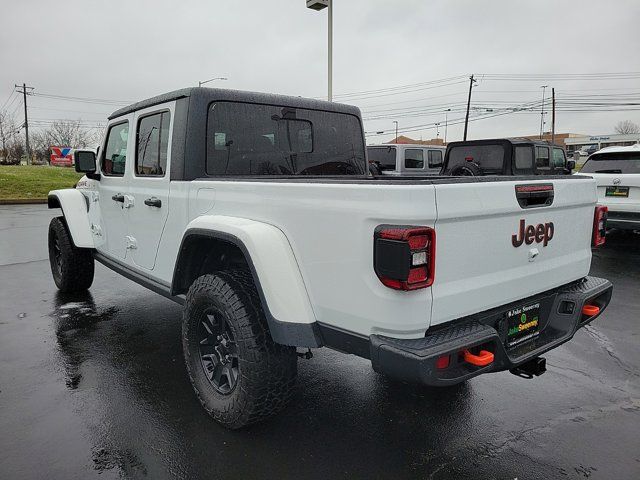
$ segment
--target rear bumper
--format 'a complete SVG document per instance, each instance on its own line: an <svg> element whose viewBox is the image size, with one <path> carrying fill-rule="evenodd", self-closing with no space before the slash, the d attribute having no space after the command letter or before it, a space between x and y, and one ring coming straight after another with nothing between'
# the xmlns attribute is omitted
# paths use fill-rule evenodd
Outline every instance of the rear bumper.
<svg viewBox="0 0 640 480"><path fill-rule="evenodd" d="M613 285L607 280L594 277L587 277L582 280L515 303L452 322L434 331L430 330L424 338L405 340L376 335L369 336L370 356L374 370L398 379L429 385L440 386L452 385L481 374L512 369L537 357L571 339L577 330L589 323L602 313L611 299ZM544 307L541 311L542 318L539 336L510 348L505 347L506 329L505 313L512 308L530 302L540 302ZM480 349L492 352L494 357L493 362L485 366L476 366L464 361L461 351L466 349L473 351ZM586 304L599 306L600 310L596 315L587 316L582 313L582 307ZM443 356L449 356L448 368L436 368L436 360Z"/></svg>

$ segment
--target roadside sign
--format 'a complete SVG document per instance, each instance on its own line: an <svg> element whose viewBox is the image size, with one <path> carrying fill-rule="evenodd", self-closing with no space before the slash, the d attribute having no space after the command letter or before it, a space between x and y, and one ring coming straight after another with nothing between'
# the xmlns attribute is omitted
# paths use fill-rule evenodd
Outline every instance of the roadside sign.
<svg viewBox="0 0 640 480"><path fill-rule="evenodd" d="M73 150L71 147L67 147L51 146L50 149L51 149L50 164L54 166L63 166L68 167L73 165Z"/></svg>

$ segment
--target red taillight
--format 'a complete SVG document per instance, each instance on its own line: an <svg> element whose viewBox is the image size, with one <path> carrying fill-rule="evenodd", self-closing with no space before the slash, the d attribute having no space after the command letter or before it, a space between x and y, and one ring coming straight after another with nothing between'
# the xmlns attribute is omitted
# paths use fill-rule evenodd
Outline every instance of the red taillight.
<svg viewBox="0 0 640 480"><path fill-rule="evenodd" d="M387 287L399 290L414 290L428 287L433 283L435 270L435 231L429 227L402 227L385 225L377 228L374 237L374 268L381 282Z"/></svg>
<svg viewBox="0 0 640 480"><path fill-rule="evenodd" d="M608 208L607 206L596 206L595 210L593 227L592 246L597 247L601 246L605 244L606 230L606 224Z"/></svg>

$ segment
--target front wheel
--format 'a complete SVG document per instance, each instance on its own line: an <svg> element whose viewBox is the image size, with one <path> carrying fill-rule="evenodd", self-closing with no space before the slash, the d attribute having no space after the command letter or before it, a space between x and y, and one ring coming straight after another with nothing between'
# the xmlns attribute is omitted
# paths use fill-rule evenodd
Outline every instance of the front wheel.
<svg viewBox="0 0 640 480"><path fill-rule="evenodd" d="M270 417L282 409L291 396L297 372L297 357L295 348L274 343L270 335L261 303L249 272L235 271L203 275L194 281L187 294L183 318L183 348L187 370L193 387L203 407L217 421L228 428L237 429Z"/></svg>
<svg viewBox="0 0 640 480"><path fill-rule="evenodd" d="M58 289L65 293L80 292L89 289L93 281L94 275L94 259L91 250L75 247L67 228L64 217L56 217L50 221L48 236L48 247L50 264L53 278Z"/></svg>

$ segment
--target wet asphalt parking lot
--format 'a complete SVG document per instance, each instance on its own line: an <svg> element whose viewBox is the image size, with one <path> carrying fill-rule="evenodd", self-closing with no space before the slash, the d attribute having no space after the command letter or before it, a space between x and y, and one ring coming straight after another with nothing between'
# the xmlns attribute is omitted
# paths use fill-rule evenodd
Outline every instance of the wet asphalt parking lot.
<svg viewBox="0 0 640 480"><path fill-rule="evenodd" d="M374 373L366 360L320 348L311 360L300 360L298 382L293 404L275 419L242 431L226 431L207 416L193 394L183 364L180 339L181 307L98 265L90 294L75 297L58 294L52 281L45 247L48 221L60 212L41 205L0 207L0 479L223 478L407 478L540 479L555 478L640 479L640 235L611 233L605 248L595 252L591 274L611 279L615 289L611 306L592 325L578 332L572 341L547 354L548 373L534 380L523 380L508 373L488 374L449 389L433 389L394 383Z"/></svg>

